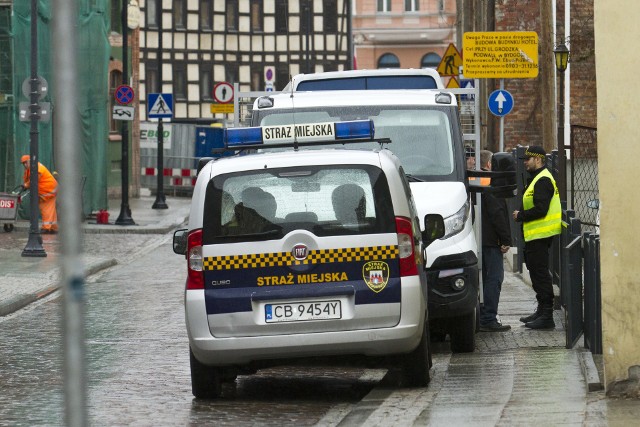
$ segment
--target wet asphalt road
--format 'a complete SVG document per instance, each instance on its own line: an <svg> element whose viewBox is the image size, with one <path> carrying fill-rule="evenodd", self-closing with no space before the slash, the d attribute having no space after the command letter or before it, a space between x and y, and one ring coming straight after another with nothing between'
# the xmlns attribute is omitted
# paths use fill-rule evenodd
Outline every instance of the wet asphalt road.
<svg viewBox="0 0 640 427"><path fill-rule="evenodd" d="M314 425L334 406L355 404L376 385L382 374L361 369L327 368L277 368L261 371L255 376L240 376L235 384L224 388L224 399L217 401L196 401L191 394L188 345L183 307L184 259L172 253L169 241L166 237L161 246L150 246L146 254L127 260L123 251L121 262L127 262L91 278L86 285L86 328L89 418L92 425L104 426L125 425ZM58 291L53 296L0 320L0 425L63 425L62 331L60 325L62 300Z"/></svg>

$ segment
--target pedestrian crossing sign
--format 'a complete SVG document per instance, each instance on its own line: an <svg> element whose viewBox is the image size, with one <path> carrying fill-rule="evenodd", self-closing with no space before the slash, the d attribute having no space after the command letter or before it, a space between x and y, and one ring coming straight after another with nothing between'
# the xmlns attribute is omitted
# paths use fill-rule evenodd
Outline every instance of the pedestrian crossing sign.
<svg viewBox="0 0 640 427"><path fill-rule="evenodd" d="M173 95L169 93L150 93L147 100L148 114L148 118L173 118Z"/></svg>

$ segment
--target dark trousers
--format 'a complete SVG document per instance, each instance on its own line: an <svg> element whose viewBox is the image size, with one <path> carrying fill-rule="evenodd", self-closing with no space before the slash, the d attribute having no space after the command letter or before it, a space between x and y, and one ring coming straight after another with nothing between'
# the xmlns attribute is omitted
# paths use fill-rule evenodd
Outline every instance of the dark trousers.
<svg viewBox="0 0 640 427"><path fill-rule="evenodd" d="M502 284L504 279L504 272L503 255L499 247L487 246L482 246L482 267L483 289L483 306L481 307L480 324L487 324L496 321L496 316L498 312L498 307Z"/></svg>
<svg viewBox="0 0 640 427"><path fill-rule="evenodd" d="M554 296L552 284L552 277L549 268L549 251L553 236L548 238L533 240L525 243L524 252L524 259L531 278L533 290L535 291L538 303L543 307L553 307Z"/></svg>

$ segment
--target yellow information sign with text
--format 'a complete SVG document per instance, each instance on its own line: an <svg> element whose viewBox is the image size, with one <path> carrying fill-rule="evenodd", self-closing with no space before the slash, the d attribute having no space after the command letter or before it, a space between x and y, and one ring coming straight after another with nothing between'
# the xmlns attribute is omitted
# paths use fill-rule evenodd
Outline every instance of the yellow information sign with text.
<svg viewBox="0 0 640 427"><path fill-rule="evenodd" d="M234 113L234 104L232 103L227 103L223 104L217 103L211 103L210 106L210 112L214 114L217 113Z"/></svg>
<svg viewBox="0 0 640 427"><path fill-rule="evenodd" d="M521 32L468 32L464 34L463 45L463 73L466 78L535 78L538 74L538 36L536 32L519 31Z"/></svg>

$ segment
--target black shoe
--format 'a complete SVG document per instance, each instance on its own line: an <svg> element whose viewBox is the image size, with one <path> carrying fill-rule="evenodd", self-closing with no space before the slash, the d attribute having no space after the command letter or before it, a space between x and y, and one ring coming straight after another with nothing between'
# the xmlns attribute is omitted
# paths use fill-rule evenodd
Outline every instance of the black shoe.
<svg viewBox="0 0 640 427"><path fill-rule="evenodd" d="M548 308L544 308L540 316L534 320L530 322L525 323L525 327L532 329L555 329L555 323L553 319L553 308L552 307Z"/></svg>
<svg viewBox="0 0 640 427"><path fill-rule="evenodd" d="M528 316L524 316L520 318L520 322L525 323L525 324L533 321L540 317L542 314L542 308L538 303L538 305L534 313Z"/></svg>
<svg viewBox="0 0 640 427"><path fill-rule="evenodd" d="M502 324L497 322L498 321L494 321L486 324L481 324L479 330L482 332L502 332L507 331L511 329L511 326Z"/></svg>

